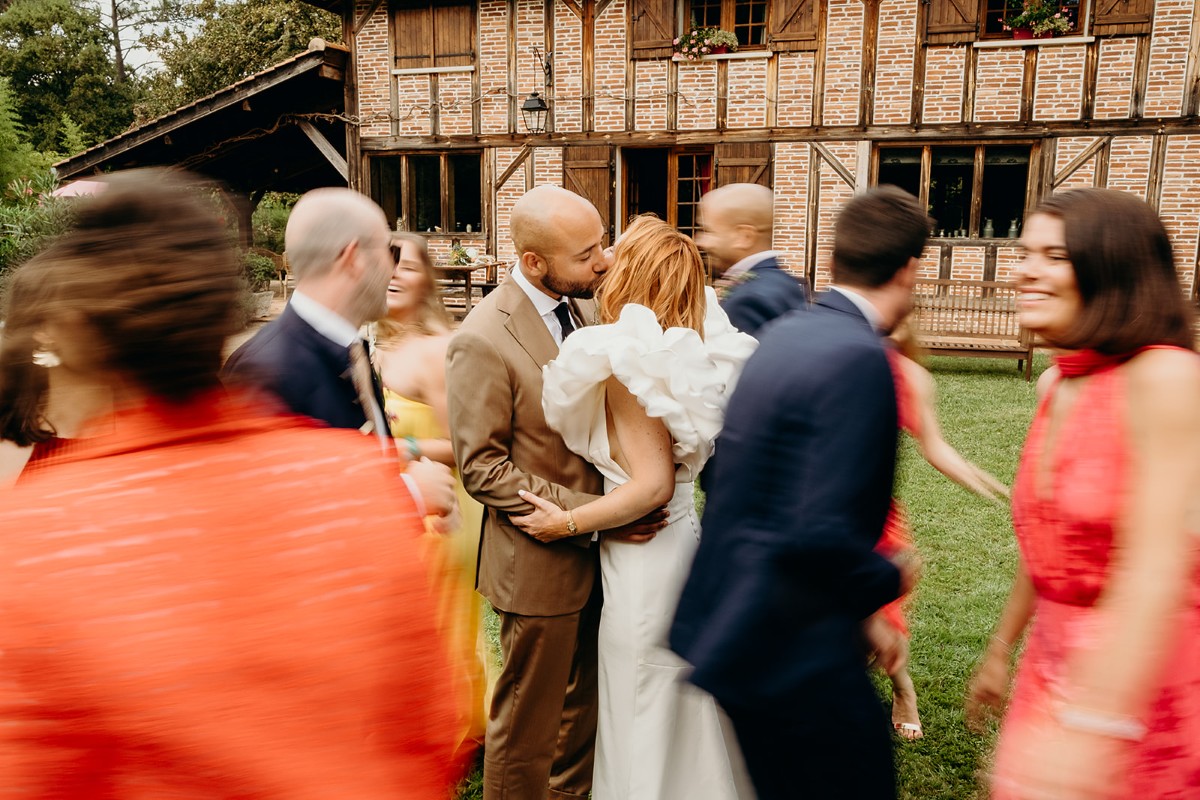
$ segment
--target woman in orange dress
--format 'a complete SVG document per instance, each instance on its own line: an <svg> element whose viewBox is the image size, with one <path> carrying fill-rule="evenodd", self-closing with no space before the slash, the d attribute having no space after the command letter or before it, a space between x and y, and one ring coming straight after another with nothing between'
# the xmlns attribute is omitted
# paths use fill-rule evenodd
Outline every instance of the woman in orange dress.
<svg viewBox="0 0 1200 800"><path fill-rule="evenodd" d="M1200 798L1200 358L1195 354L1191 311L1179 286L1171 245L1161 221L1144 201L1121 192L1087 189L1052 196L1028 218L1021 241L1026 253L1018 273L1020 323L1059 350L1053 367L1039 380L1039 405L1023 451L1014 490L1013 517L1021 556L1011 595L968 692L971 717L1003 703L1012 649L1033 619L1003 722L993 768L993 798Z"/></svg>
<svg viewBox="0 0 1200 800"><path fill-rule="evenodd" d="M933 377L918 361L919 355L909 320L904 320L890 336L895 345L888 353L896 388L899 427L916 440L926 461L941 473L965 488L989 500L1008 498L1008 488L996 478L964 458L944 439L936 415ZM915 740L923 737L915 687L904 659L889 675L893 685L893 728L902 739ZM877 550L889 557L911 550L914 546L904 506L894 497ZM880 610L881 618L900 635L909 637L904 612L906 597L895 600Z"/></svg>
<svg viewBox="0 0 1200 800"><path fill-rule="evenodd" d="M446 352L450 336L450 324L437 290L436 277L424 240L416 234L393 234L392 247L396 265L387 295L388 316L376 324L374 354L383 387L385 410L393 436L411 458L427 458L456 468L448 433L445 375ZM485 602L474 589L483 511L483 507L466 493L459 479L456 488L461 523L453 530L441 531L432 519L424 541L429 558L430 578L438 595L437 620L449 643L456 676L464 696L464 715L460 722L459 763L467 764L483 741L495 673L482 624Z"/></svg>
<svg viewBox="0 0 1200 800"><path fill-rule="evenodd" d="M451 790L455 703L419 551L422 520L398 475L399 461L354 431L323 428L304 418L283 414L268 399L220 388L217 372L239 293L239 270L226 233L201 188L156 171L110 177L105 193L80 202L77 226L24 266L48 287L30 313L63 366L113 388L114 412L85 426L77 444L48 458L46 468L27 472L0 504L0 778L6 798L51 798L324 800L328 798L445 800ZM0 345L0 364L31 355L7 338ZM0 395L17 390L3 373Z"/></svg>

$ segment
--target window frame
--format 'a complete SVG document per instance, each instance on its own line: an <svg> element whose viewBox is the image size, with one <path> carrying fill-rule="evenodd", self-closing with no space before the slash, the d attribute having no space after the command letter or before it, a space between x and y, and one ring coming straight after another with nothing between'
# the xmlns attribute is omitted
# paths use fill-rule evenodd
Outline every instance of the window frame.
<svg viewBox="0 0 1200 800"><path fill-rule="evenodd" d="M882 154L890 149L921 149L920 181L918 198L924 209L929 209L930 183L934 147L975 147L970 201L968 211L968 225L965 237L940 237L946 239L992 241L996 239L1012 241L1002 234L985 239L982 235L983 184L985 151L987 147L1029 147L1029 161L1021 217L1022 225L1037 203L1041 157L1041 140L1029 138L996 140L962 139L931 141L890 141L876 144L873 149L869 174L869 186L879 186L879 171ZM937 242L937 238L931 238L931 243Z"/></svg>
<svg viewBox="0 0 1200 800"><path fill-rule="evenodd" d="M372 154L368 156L367 174L373 199L382 207L387 208L376 184L375 161L395 160L399 162L399 183L396 194L398 201L397 214L388 220L389 226L396 230L427 236L486 236L487 219L483 180L480 180L479 193L480 218L476 229L466 233L465 225L470 223L463 220L464 230L457 230L453 174L450 164L450 158L456 156L474 156L478 158L481 178L484 165L484 154L483 149L421 150ZM409 159L413 157L437 157L439 161L438 177L440 201L439 212L442 224L442 231L418 230L414 228L416 209L415 189L410 174Z"/></svg>
<svg viewBox="0 0 1200 800"><path fill-rule="evenodd" d="M978 30L976 36L976 41L988 41L1009 39L1013 38L1011 31L988 31L988 24L989 3L1003 2L1007 5L1006 0L979 0ZM1078 9L1075 27L1057 38L1064 38L1070 36L1085 36L1090 27L1093 7L1095 0L1078 0Z"/></svg>
<svg viewBox="0 0 1200 800"><path fill-rule="evenodd" d="M667 156L667 168L666 183L667 189L665 221L672 227L678 230L680 177L679 160L683 157L707 156L709 161L708 191L716 188L716 153L715 146L707 145L690 145L678 147L627 147L621 149L622 171L622 181L620 201L621 212L619 218L624 221L618 234L624 230L625 225L635 212L630 207L630 170L626 168L625 159L628 152L632 150L658 150L665 151ZM681 231L693 237L698 229L697 220L699 214L694 214L692 229ZM694 204L689 201L688 205L693 205L698 209L698 199ZM647 213L643 210L635 213ZM707 192L701 192L701 197Z"/></svg>
<svg viewBox="0 0 1200 800"><path fill-rule="evenodd" d="M763 43L743 43L739 35L738 50L764 50L768 49L771 31L772 13L772 3L780 0L720 0L719 24L712 26L722 30L736 33L736 18L737 6L739 2L757 3L763 5L763 19L761 23ZM692 0L680 0L680 11L677 15L678 21L678 33L682 34L690 30L692 16Z"/></svg>

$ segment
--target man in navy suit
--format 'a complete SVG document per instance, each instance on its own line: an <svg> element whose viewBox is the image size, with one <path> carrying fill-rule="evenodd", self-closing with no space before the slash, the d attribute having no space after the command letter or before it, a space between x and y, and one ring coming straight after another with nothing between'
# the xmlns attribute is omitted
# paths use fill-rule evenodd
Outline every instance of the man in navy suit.
<svg viewBox="0 0 1200 800"><path fill-rule="evenodd" d="M843 209L835 226L832 288L819 297L809 313L790 315L771 327L748 362L728 408L703 520L701 543L672 627L671 646L694 666L692 681L715 696L732 720L760 798L889 798L895 795L889 721L867 675L867 654L874 648L885 667L904 657L901 640L886 640L871 615L912 586L913 567L897 565L873 551L883 529L891 495L897 443L897 398L882 336L908 312L918 264L931 224L915 198L891 186L856 195Z"/></svg>
<svg viewBox="0 0 1200 800"><path fill-rule="evenodd" d="M721 298L721 306L734 326L743 332L757 337L759 328L792 310L808 305L804 285L780 268L777 253L771 249L773 237L773 192L762 185L741 183L727 185L705 194L700 203L701 232L697 234L696 242L708 255Z"/></svg>
<svg viewBox="0 0 1200 800"><path fill-rule="evenodd" d="M285 311L232 354L222 370L223 382L255 385L274 395L294 412L323 422L331 427L356 429L377 436L385 447L392 447L383 407L382 393L360 334L362 325L385 316L387 291L395 266L389 247L390 233L383 210L369 198L347 188L324 188L307 193L292 209L284 235L289 264L297 279L297 287ZM453 480L446 466L426 462L410 465L407 475L416 481L408 485L432 513L453 509Z"/></svg>

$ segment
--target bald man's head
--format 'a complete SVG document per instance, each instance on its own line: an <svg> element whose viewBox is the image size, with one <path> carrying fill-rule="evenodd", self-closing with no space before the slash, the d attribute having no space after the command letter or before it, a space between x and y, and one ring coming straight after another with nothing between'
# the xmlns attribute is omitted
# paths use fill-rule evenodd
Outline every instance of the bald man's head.
<svg viewBox="0 0 1200 800"><path fill-rule="evenodd" d="M770 249L773 236L773 191L758 184L737 183L716 189L702 196L700 207L702 230L696 237L697 244L709 254L714 271L718 274L747 256Z"/></svg>
<svg viewBox="0 0 1200 800"><path fill-rule="evenodd" d="M522 273L536 286L550 296L590 297L607 268L608 261L603 252L604 226L598 211L589 201L577 194L557 186L543 185L530 190L516 202L510 218L510 234L518 255Z"/></svg>
<svg viewBox="0 0 1200 800"><path fill-rule="evenodd" d="M381 208L367 197L353 190L341 188L322 188L307 193L298 201L290 214L285 233L285 248L288 261L298 280L319 276L327 272L349 244L356 241L367 248L375 245L379 239L386 241L389 235L387 220Z"/></svg>

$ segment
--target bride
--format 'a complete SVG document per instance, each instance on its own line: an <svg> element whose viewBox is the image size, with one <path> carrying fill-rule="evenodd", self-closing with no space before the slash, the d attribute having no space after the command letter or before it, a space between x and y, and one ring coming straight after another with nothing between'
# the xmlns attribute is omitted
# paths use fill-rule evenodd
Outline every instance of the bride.
<svg viewBox="0 0 1200 800"><path fill-rule="evenodd" d="M593 796L599 800L753 797L736 745L713 698L685 681L687 664L667 648L667 632L700 535L692 484L712 451L736 377L757 343L731 326L712 289L706 288L700 254L691 239L655 217L637 217L620 240L599 295L599 325L580 328L565 341L556 360L545 368L543 404L547 420L571 449L590 460L605 477L605 496L580 507L565 510L530 493L521 493L536 511L511 521L540 539L599 531L633 521L666 504L671 520L651 541L641 544L599 539L604 599L599 635L599 714Z"/></svg>

